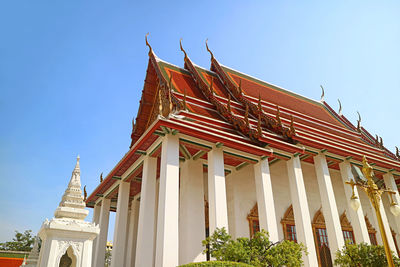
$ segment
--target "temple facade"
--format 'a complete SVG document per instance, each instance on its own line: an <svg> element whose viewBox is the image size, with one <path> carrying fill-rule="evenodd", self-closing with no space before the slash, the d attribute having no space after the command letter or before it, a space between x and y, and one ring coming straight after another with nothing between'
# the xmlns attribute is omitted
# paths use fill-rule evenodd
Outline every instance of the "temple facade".
<svg viewBox="0 0 400 267"><path fill-rule="evenodd" d="M357 210L351 209L352 189L346 182L353 179L352 166L361 166L363 156L367 157L378 179L384 181L386 188L396 189L395 202L400 202L397 186L400 176L400 155L385 148L382 138L372 136L361 124L361 117L355 126L339 112L335 112L323 99L315 101L239 72L221 64L207 47L211 57L211 68L207 70L194 64L181 45L184 56L184 67L180 68L158 58L146 40L149 50L149 60L139 109L133 125L130 149L87 198L86 205L94 209L93 222L100 225L100 235L94 240L92 266L103 267L105 255L110 212L116 212L111 267L141 267L145 266L172 267L188 263L208 260L201 242L217 228L225 227L233 237L250 237L262 228L268 231L272 242L286 239L304 243L309 253L303 255L305 266L332 266L336 251L344 246L345 242L381 244L381 237L375 213L365 193L354 188L354 195L359 198L361 205ZM383 196L381 205L385 231L392 251L398 253L397 245L400 240L400 219L391 214L390 207L393 203L387 196Z"/></svg>

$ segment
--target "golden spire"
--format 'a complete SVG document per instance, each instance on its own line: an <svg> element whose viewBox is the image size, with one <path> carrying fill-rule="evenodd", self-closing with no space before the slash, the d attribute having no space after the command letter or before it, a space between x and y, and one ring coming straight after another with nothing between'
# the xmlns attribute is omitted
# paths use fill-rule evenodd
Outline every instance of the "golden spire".
<svg viewBox="0 0 400 267"><path fill-rule="evenodd" d="M149 55L153 53L153 52L152 48L148 41L148 38L147 38L149 34L148 32L145 36L145 40L146 44L149 48L149 54L148 52Z"/></svg>
<svg viewBox="0 0 400 267"><path fill-rule="evenodd" d="M187 55L186 51L183 49L182 42L182 38L180 38L180 48L181 50L184 54L184 58L187 59L188 58Z"/></svg>
<svg viewBox="0 0 400 267"><path fill-rule="evenodd" d="M211 57L211 59L214 59L214 56L210 49L209 50L208 43L208 39L207 37L205 44L206 42L206 48L209 53L210 53Z"/></svg>

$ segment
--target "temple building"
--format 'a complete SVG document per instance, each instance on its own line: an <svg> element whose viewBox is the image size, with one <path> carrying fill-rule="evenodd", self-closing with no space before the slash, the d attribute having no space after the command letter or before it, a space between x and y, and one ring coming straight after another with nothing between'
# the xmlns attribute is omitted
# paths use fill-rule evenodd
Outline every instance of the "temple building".
<svg viewBox="0 0 400 267"><path fill-rule="evenodd" d="M261 229L268 230L272 242L286 239L304 243L309 253L303 255L305 266L332 266L336 251L344 246L344 242L382 244L376 215L365 192L354 190L354 195L360 199L361 205L357 210L352 209L352 187L345 183L354 178L350 166L361 166L363 156L367 157L378 179L384 181L386 187L396 189L395 202L400 203L396 184L400 181L400 157L398 149L395 155L385 147L381 138L372 136L361 124L361 117L355 126L339 112L335 112L323 99L316 101L234 70L221 64L206 46L211 56L211 69L205 69L193 63L183 48L184 68L178 67L159 59L145 39L149 49L149 60L139 108L131 135L130 149L87 198L86 205L94 209L93 222L99 224L100 232L93 245L93 267L104 267L110 211L116 212L111 267L173 267L183 264L207 260L201 241L217 228L225 227L233 237L250 237ZM400 220L389 211L393 202L386 196L382 196L382 216L390 248L397 253L400 240Z"/></svg>

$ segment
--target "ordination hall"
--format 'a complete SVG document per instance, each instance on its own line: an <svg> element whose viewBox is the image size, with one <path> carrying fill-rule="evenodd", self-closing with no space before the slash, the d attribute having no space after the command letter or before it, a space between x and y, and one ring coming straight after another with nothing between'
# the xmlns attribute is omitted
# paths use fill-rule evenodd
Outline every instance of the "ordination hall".
<svg viewBox="0 0 400 267"><path fill-rule="evenodd" d="M178 67L159 58L145 37L149 52L139 109L132 123L131 143L128 151L85 199L87 207L93 208L93 222L100 230L92 245L92 267L104 267L110 212L116 212L113 240L111 267L173 267L193 262L207 261L208 257L203 251L202 240L219 228L225 228L233 238L250 237L263 228L268 232L271 241L289 240L305 244L309 253L302 256L306 267L332 266L336 251L343 248L345 242L355 243L382 244L382 233L379 228L379 220L367 195L363 190L350 184L356 180L354 169L365 165L366 159L373 170L376 183L395 193L382 196L380 203L382 222L390 249L397 254L400 240L400 218L393 215L393 206L400 202L397 185L400 181L400 154L397 148L394 153L384 146L383 139L364 128L361 117L353 123L325 102L323 92L320 100L313 100L233 69L222 64L205 43L211 59L210 68L204 68L193 62L181 42L183 67Z"/></svg>

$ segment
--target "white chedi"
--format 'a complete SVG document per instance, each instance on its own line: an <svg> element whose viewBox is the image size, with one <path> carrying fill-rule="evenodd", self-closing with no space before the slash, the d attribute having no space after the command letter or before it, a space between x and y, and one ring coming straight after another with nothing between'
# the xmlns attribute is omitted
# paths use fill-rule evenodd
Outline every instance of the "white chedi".
<svg viewBox="0 0 400 267"><path fill-rule="evenodd" d="M85 219L89 212L88 210L84 210L86 206L82 194L80 176L80 167L79 162L80 158L78 155L76 165L72 173L71 179L59 205L55 212L55 218L68 218L81 220Z"/></svg>
<svg viewBox="0 0 400 267"><path fill-rule="evenodd" d="M62 261L66 259L72 263L71 267L90 267L92 256L92 243L99 233L99 226L84 220L88 214L82 193L81 187L79 157L78 155L77 161L67 188L64 193L57 209L54 214L55 217L50 220L46 219L42 225L38 235L42 240L42 247L40 251L38 267L50 267L59 266Z"/></svg>

